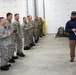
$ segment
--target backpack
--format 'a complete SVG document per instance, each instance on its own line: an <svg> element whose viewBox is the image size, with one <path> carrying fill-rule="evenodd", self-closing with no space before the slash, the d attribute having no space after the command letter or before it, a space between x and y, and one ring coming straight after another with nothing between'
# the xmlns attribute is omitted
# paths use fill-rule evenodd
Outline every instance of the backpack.
<svg viewBox="0 0 76 75"><path fill-rule="evenodd" d="M69 37L69 33L68 32L64 32L64 37Z"/></svg>
<svg viewBox="0 0 76 75"><path fill-rule="evenodd" d="M58 30L56 34L56 37L64 37L64 27L60 27L59 29L58 27Z"/></svg>

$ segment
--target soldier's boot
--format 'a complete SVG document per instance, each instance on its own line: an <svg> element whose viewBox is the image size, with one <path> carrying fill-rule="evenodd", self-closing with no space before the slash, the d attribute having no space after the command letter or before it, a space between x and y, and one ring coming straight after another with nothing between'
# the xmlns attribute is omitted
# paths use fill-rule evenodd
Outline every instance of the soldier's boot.
<svg viewBox="0 0 76 75"><path fill-rule="evenodd" d="M46 36L44 34L41 35Z"/></svg>
<svg viewBox="0 0 76 75"><path fill-rule="evenodd" d="M37 39L39 42L39 35Z"/></svg>
<svg viewBox="0 0 76 75"><path fill-rule="evenodd" d="M17 53L17 55L21 57L25 57L25 54L21 53Z"/></svg>
<svg viewBox="0 0 76 75"><path fill-rule="evenodd" d="M29 50L28 46L23 48L25 49L23 50Z"/></svg>
<svg viewBox="0 0 76 75"><path fill-rule="evenodd" d="M29 46L29 47L33 47L32 44L32 42Z"/></svg>
<svg viewBox="0 0 76 75"><path fill-rule="evenodd" d="M18 56L13 56L12 59L18 59Z"/></svg>
<svg viewBox="0 0 76 75"><path fill-rule="evenodd" d="M39 36L42 37L42 35Z"/></svg>
<svg viewBox="0 0 76 75"><path fill-rule="evenodd" d="M5 66L1 66L1 70L4 71L8 71L9 69L9 67Z"/></svg>
<svg viewBox="0 0 76 75"><path fill-rule="evenodd" d="M28 47L29 47L30 50L32 47L32 45L30 43Z"/></svg>
<svg viewBox="0 0 76 75"><path fill-rule="evenodd" d="M6 64L8 65L4 65L7 67L11 67L11 64Z"/></svg>
<svg viewBox="0 0 76 75"><path fill-rule="evenodd" d="M35 44L33 43L31 43L30 46L31 47L35 46Z"/></svg>
<svg viewBox="0 0 76 75"><path fill-rule="evenodd" d="M38 40L35 40L35 43L38 43Z"/></svg>
<svg viewBox="0 0 76 75"><path fill-rule="evenodd" d="M11 63L15 63L15 60L13 59L11 59L7 62Z"/></svg>
<svg viewBox="0 0 76 75"><path fill-rule="evenodd" d="M23 50L28 50L32 47L28 46L23 48L25 49Z"/></svg>
<svg viewBox="0 0 76 75"><path fill-rule="evenodd" d="M29 44L28 49L31 49L31 46Z"/></svg>
<svg viewBox="0 0 76 75"><path fill-rule="evenodd" d="M33 46L35 46L34 42L30 44Z"/></svg>

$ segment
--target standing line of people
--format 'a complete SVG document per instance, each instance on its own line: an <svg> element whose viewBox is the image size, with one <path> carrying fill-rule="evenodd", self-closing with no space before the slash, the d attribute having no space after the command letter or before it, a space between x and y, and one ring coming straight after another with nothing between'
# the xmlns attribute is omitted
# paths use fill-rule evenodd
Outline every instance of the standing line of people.
<svg viewBox="0 0 76 75"><path fill-rule="evenodd" d="M24 54L22 49L23 45L22 39L24 39L24 50L28 50L32 48L31 47L35 46L35 43L38 43L39 39L39 37L40 37L44 36L43 31L43 25L44 23L41 17L38 18L37 16L33 22L32 17L31 15L30 15L26 17L23 17L23 24L21 25L19 20L20 16L19 18L20 15L18 13L14 14L14 22L12 22L13 14L11 13L7 13L6 16L7 18L5 19L4 17L0 17L0 62L1 60L0 65L0 69L4 71L10 70L9 69L11 66L12 65L8 63L15 63L15 60L19 58L20 57L25 57L25 54ZM16 52L16 55L14 55L14 52Z"/></svg>

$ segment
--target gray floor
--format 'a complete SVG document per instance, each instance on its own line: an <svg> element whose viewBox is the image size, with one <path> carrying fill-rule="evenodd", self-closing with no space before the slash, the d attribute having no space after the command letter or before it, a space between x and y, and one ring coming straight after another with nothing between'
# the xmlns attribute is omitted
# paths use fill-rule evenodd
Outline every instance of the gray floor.
<svg viewBox="0 0 76 75"><path fill-rule="evenodd" d="M69 52L68 39L66 38L60 38L54 39L52 35L49 35L45 36L43 39L42 37L37 45L36 43L36 46L32 48L32 49L28 51L24 51L26 55L26 57L24 58L19 58L14 65L13 63L12 66L9 71L6 72L0 71L0 75L76 75L76 59L74 63L70 63L69 61L70 57L69 56Z"/></svg>

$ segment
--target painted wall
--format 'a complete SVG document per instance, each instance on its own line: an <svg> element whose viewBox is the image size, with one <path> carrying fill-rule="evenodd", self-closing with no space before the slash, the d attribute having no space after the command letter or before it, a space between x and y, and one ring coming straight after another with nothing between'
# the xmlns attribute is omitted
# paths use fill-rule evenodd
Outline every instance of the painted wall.
<svg viewBox="0 0 76 75"><path fill-rule="evenodd" d="M38 3L37 8L38 12L38 16L43 18L43 0L37 0L37 5Z"/></svg>
<svg viewBox="0 0 76 75"><path fill-rule="evenodd" d="M64 26L64 28L66 23L70 18L70 14L71 12L76 10L75 4L76 6L76 0L71 1L73 0L45 0L46 16L47 24L47 33L56 33L58 28L61 26Z"/></svg>
<svg viewBox="0 0 76 75"><path fill-rule="evenodd" d="M26 4L26 0L0 0L0 16L6 17L6 13L10 12L14 14L17 13L21 14L20 15L20 20L22 24L22 18L25 16L27 16L27 11L26 7L27 9ZM14 20L14 19L13 18L13 20Z"/></svg>
<svg viewBox="0 0 76 75"><path fill-rule="evenodd" d="M35 11L34 4L34 0L28 0L28 15L31 15L34 20L35 17Z"/></svg>
<svg viewBox="0 0 76 75"><path fill-rule="evenodd" d="M47 32L48 34L52 33L56 33L58 28L61 26L65 27L66 22L70 19L70 13L75 10L76 10L75 4L76 6L76 0L71 1L73 0L45 0L45 13L47 24ZM42 10L43 6L43 2L42 4L43 0L38 0L38 15L43 17L43 8Z"/></svg>
<svg viewBox="0 0 76 75"><path fill-rule="evenodd" d="M46 26L47 30L47 33L56 33L58 28L61 26L64 26L65 27L66 22L70 19L70 15L71 11L72 11L76 10L75 4L76 6L76 0L72 1L73 0L45 0L45 13L47 24L47 28ZM22 19L24 16L31 15L33 16L33 20L35 16L34 5L34 0L27 0L28 2L28 15L27 12L27 7L26 0L0 0L0 16L4 16L5 17L7 12L12 12L13 14L18 13L20 14L20 20L22 24ZM38 16L39 16L43 18L43 0L36 0L37 2L37 11L38 13L37 12Z"/></svg>

